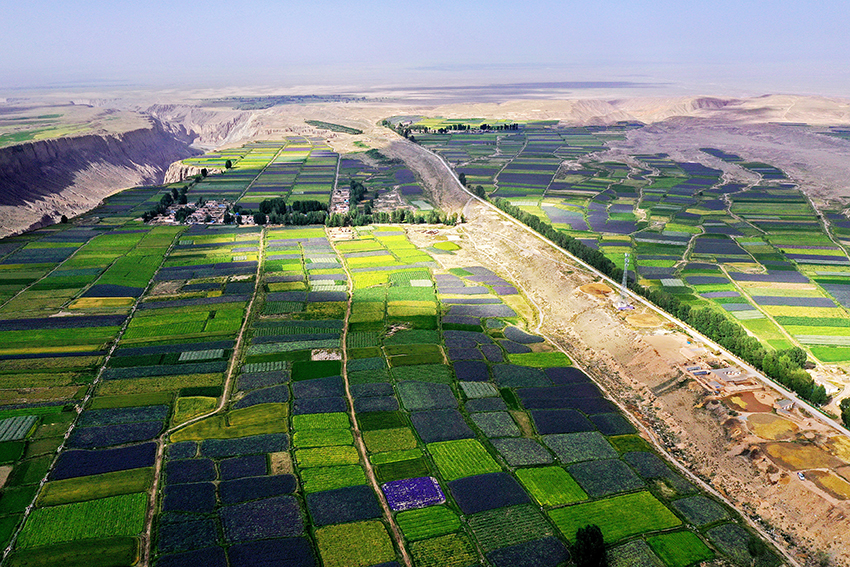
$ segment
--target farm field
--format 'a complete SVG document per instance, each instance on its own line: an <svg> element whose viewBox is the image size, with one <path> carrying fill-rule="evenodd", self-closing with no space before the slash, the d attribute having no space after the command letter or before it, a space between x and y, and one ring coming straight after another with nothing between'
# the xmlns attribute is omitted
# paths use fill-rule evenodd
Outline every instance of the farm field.
<svg viewBox="0 0 850 567"><path fill-rule="evenodd" d="M2 406L0 410L0 472L6 475L0 499L0 539L13 549L6 559L9 565L42 564L79 549L109 565L253 565L286 557L289 565L400 565L409 556L413 565L478 564L509 566L525 555L536 557L540 566L567 562L579 515L600 522L612 554L639 543L648 558L678 566L688 557L738 557L712 540L711 531L724 524L749 534L739 516L703 494L649 450L620 450L637 432L585 374L543 338L526 332L525 299L512 282L479 265L444 271L435 257L458 250L458 245L425 250L413 245L402 225L358 227L347 232L321 227L149 227L131 220L158 198L158 190L121 192L93 214L91 223L45 229L10 239L1 263L7 298L0 307ZM236 173L296 145L289 139L286 146L256 146L246 153L223 153ZM620 499L633 500L653 514L626 529L606 511ZM690 537L666 537L666 529L687 526ZM391 168L395 182L406 182L408 174Z"/></svg>
<svg viewBox="0 0 850 567"><path fill-rule="evenodd" d="M88 217L0 241L0 445L6 479L0 495L0 536L13 545L8 564L37 564L74 545L117 565L274 564L278 556L300 565L460 564L516 565L519 558L535 557L538 565L568 563L576 530L591 521L600 525L614 565L633 561L683 567L715 558L743 565L752 562L746 542L754 537L738 514L699 490L637 437L637 431L587 375L543 337L529 333L531 306L513 281L478 264L445 270L443 261L467 244L451 239L418 248L405 225L346 227L147 226L135 220L170 187L136 188L116 195ZM771 348L801 345L818 361L841 364L850 346L846 324L846 217L839 207L814 206L787 175L773 166L705 148L704 155L723 162L725 169L640 153L620 161L603 161L596 155L639 124L568 127L549 121L467 121L411 117L410 124L420 144L441 154L467 182L551 224L619 265L629 252L635 281L738 321ZM226 200L250 208L267 199L327 201L338 176L365 184L365 201L397 198L400 205L430 211L421 174L377 151L339 156L324 140L290 135L185 160L184 164L214 171L191 186L192 196ZM765 452L778 460L794 427L755 417L748 426L768 441ZM842 494L843 479L812 474L813 481ZM760 179L739 184L727 164ZM770 551L765 564L780 562Z"/></svg>
<svg viewBox="0 0 850 567"><path fill-rule="evenodd" d="M426 194L421 183L413 171L401 161L388 158L376 150L344 156L340 161L339 170L339 180L349 179L363 183L368 190L364 195L365 200L380 202L395 194L398 198L397 203L402 203L416 208L420 212L433 210L426 200Z"/></svg>
<svg viewBox="0 0 850 567"><path fill-rule="evenodd" d="M442 156L471 187L479 186L494 199L501 199L596 250L620 268L628 252L630 277L643 286L670 294L683 306L707 307L740 324L770 349L803 348L812 359L827 364L850 362L850 346L841 322L848 320L850 259L846 250L850 221L838 202L824 202L818 210L785 173L769 164L746 162L737 155L711 148L703 148L704 157L733 168L732 174L698 163L677 161L664 154L635 154L626 161L600 161L593 155L635 125L568 128L558 124L525 122L501 130L498 123L480 131L481 120L398 117L389 119L391 124L402 123L417 133L417 142Z"/></svg>
<svg viewBox="0 0 850 567"><path fill-rule="evenodd" d="M324 142L300 136L290 136L278 141L251 142L239 148L210 153L184 160L183 164L219 173L204 177L192 186L193 199L200 197L207 201L226 201L254 211L263 200L283 198L290 200L312 200L327 204L334 186L339 156Z"/></svg>

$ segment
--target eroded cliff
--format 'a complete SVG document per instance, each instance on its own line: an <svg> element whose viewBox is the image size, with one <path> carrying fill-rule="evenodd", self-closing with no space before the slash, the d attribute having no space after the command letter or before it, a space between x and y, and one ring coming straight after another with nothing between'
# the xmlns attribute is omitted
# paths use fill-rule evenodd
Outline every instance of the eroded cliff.
<svg viewBox="0 0 850 567"><path fill-rule="evenodd" d="M64 214L70 217L90 209L107 196L127 187L162 182L166 171L172 162L200 153L189 146L189 136L164 128L158 120L147 117L148 127L119 133L82 135L23 143L0 149L0 237L57 221Z"/></svg>

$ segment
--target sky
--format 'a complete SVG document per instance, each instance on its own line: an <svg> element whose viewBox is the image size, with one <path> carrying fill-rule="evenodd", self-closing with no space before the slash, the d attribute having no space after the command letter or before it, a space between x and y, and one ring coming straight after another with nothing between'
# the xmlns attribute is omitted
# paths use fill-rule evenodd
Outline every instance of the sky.
<svg viewBox="0 0 850 567"><path fill-rule="evenodd" d="M549 1L545 0L478 1L290 0L189 1L185 0L130 2L69 0L3 1L4 26L0 41L0 97L31 89L70 88L184 88L265 87L309 90L318 86L365 90L394 86L429 87L538 82L623 81L637 83L649 93L674 92L722 95L793 93L850 97L850 3L845 0L733 0L692 1L642 0Z"/></svg>

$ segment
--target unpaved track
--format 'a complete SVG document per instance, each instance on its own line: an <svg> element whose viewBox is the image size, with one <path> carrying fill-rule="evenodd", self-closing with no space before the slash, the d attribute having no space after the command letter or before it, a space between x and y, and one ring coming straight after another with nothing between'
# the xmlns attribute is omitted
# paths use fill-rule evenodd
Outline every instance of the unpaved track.
<svg viewBox="0 0 850 567"><path fill-rule="evenodd" d="M181 236L182 232L178 232L174 236L161 261L142 293L133 305L122 326L110 345L109 350L95 378L89 387L84 397L77 407L77 414L65 432L62 444L55 450L53 459L47 472L40 481L35 496L24 512L23 517L8 545L0 558L0 563L4 562L15 545L17 539L24 527L29 516L35 507L35 503L65 447L65 442L69 439L100 383L110 360L119 344L142 300L154 285L156 276ZM140 567L144 566L141 561L148 556L150 547L150 532L149 527L152 522L154 514L153 506L149 505L146 515L146 531L140 538ZM156 475L151 490L151 502L155 502L156 490Z"/></svg>
<svg viewBox="0 0 850 567"><path fill-rule="evenodd" d="M212 416L223 412L230 400L231 393L238 362L242 359L242 347L247 330L252 323L254 318L253 309L260 289L266 231L264 229L260 234L257 270L255 274L254 289L246 309L246 313L238 335L236 339L224 383L222 395L216 408L209 412L195 417L168 429L156 439L157 449L154 472L154 481L150 490L151 494L142 542L141 556L137 567L147 567L150 563L153 551L152 547L153 523L157 508L156 504L164 459L164 453L168 438L172 433Z"/></svg>
<svg viewBox="0 0 850 567"><path fill-rule="evenodd" d="M596 380L605 394L611 399L642 434L662 454L690 481L700 486L702 490L710 493L730 507L737 507L727 497L695 474L671 455L664 443L647 424L632 413L623 401L614 396L594 372L582 365L572 352L568 351L562 341L553 341L560 351L571 357L574 365ZM543 310L526 287L521 282L525 278L518 277L514 271L498 257L482 250L475 237L472 234L467 243L475 250L474 255L478 263L487 264L492 268L496 266L501 269L501 273L509 275L511 280L524 295L533 308L536 325L531 330L537 334L542 334L551 339L543 329L548 312ZM773 541L788 563L793 567L802 566L785 548L778 545L771 534L766 531L764 527L745 516L751 525L766 540ZM510 248L514 244L503 236L497 235L503 244ZM461 231L468 233L465 226L461 226ZM438 261L446 258L442 256L437 256ZM454 263L443 268L455 267Z"/></svg>
<svg viewBox="0 0 850 567"><path fill-rule="evenodd" d="M348 408L349 417L351 421L355 444L359 454L361 462L371 486L378 499L383 512L384 519L390 527L393 534L393 544L401 556L405 567L412 567L412 560L406 548L400 528L393 515L385 495L381 489L372 464L369 458L362 432L356 419L354 404L347 368L348 363L347 342L353 299L354 279L345 261L342 262L348 283L348 300L346 310L346 322L341 340L343 356L342 361L342 372ZM341 253L337 250L333 240L329 240L338 256L342 259Z"/></svg>
<svg viewBox="0 0 850 567"><path fill-rule="evenodd" d="M646 332L633 329L613 309L579 292L578 287L597 279L555 249L487 205L476 201L466 207L469 222L462 227L469 240L458 255L501 272L500 266L523 266L510 274L542 311L541 331L570 353L580 365L590 370L604 388L654 433L663 444L663 449L734 504L737 509L764 528L790 552L804 562L820 550L828 553L836 565L850 565L846 550L850 548L850 504L830 502L804 483L794 480L774 483L745 457L738 457L734 445L717 419L709 412L696 407L701 400L701 392L693 391L684 385L665 389L657 397L651 389L669 382L678 383L683 377L675 365L642 339ZM452 173L443 165L442 173L436 169L435 187L448 187L452 194L442 196L443 202L466 202L470 197L461 190ZM411 143L406 153L429 153ZM434 164L437 157L419 159L410 166L422 162Z"/></svg>

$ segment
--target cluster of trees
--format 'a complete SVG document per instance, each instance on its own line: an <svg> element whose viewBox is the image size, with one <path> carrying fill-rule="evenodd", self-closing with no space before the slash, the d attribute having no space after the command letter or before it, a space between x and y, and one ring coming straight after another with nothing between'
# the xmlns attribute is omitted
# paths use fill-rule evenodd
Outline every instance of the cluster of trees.
<svg viewBox="0 0 850 567"><path fill-rule="evenodd" d="M416 142L415 138L410 127L406 127L401 124L399 124L393 128L398 134L411 141ZM386 123L387 126L390 127L388 123Z"/></svg>
<svg viewBox="0 0 850 567"><path fill-rule="evenodd" d="M300 226L312 224L325 224L328 218L328 211L312 211L305 214L296 212L281 215L274 213L267 215L263 213L253 213L253 219L255 224L262 225L268 224L287 225L295 225Z"/></svg>
<svg viewBox="0 0 850 567"><path fill-rule="evenodd" d="M171 189L171 191L162 195L159 204L142 214L143 222L147 222L165 213L168 207L175 203L184 205L188 203L187 190L188 192L188 186L184 186L178 190L176 187Z"/></svg>
<svg viewBox="0 0 850 567"><path fill-rule="evenodd" d="M514 131L519 130L519 124L508 124L492 126L485 123L480 126L480 130L495 130L499 131L504 130L510 130Z"/></svg>
<svg viewBox="0 0 850 567"><path fill-rule="evenodd" d="M350 197L349 201L351 205L355 205L361 201L364 197L368 190L362 182L358 180L350 179L349 183L350 189Z"/></svg>
<svg viewBox="0 0 850 567"><path fill-rule="evenodd" d="M841 417L842 421L846 427L850 428L850 398L843 398L839 403L839 407L841 411Z"/></svg>
<svg viewBox="0 0 850 567"><path fill-rule="evenodd" d="M651 290L637 284L630 276L628 282L629 289L647 299L662 309L683 321L778 382L814 404L823 406L828 400L824 387L816 384L804 367L806 363L806 353L798 347L777 351L768 350L757 338L750 336L742 326L721 312L708 308L694 308L681 302L677 297L659 289ZM499 208L525 224L615 281L621 281L623 270L617 266L601 252L588 247L578 240L560 232L538 217L523 211L506 200L496 198L491 201Z"/></svg>
<svg viewBox="0 0 850 567"><path fill-rule="evenodd" d="M580 528L576 531L575 541L572 546L572 559L578 567L607 567L607 555L603 535L600 527L594 524L590 524Z"/></svg>
<svg viewBox="0 0 850 567"><path fill-rule="evenodd" d="M404 126L400 123L394 127L386 120L382 122L384 126L392 128L398 133L406 138L415 141L410 134L414 131L428 133L433 132L429 127L422 125L416 125ZM484 123L477 128L483 131L515 131L519 130L519 124L508 124L492 125ZM455 131L467 131L472 130L472 126L468 124L458 124L450 124L445 127L439 128L433 131L437 133L444 134Z"/></svg>
<svg viewBox="0 0 850 567"><path fill-rule="evenodd" d="M316 200L296 200L289 203L283 198L275 198L273 199L267 199L262 201L259 206L259 212L265 214L277 214L281 215L294 212L301 213L306 213L316 211L327 211L327 204Z"/></svg>
<svg viewBox="0 0 850 567"><path fill-rule="evenodd" d="M345 214L337 213L330 215L326 223L329 227L352 226L362 226L372 224L397 224L401 223L414 224L444 224L450 226L466 221L462 214L459 218L457 214L445 215L435 210L423 215L418 215L409 210L398 209L391 212L377 212L368 214L355 210Z"/></svg>
<svg viewBox="0 0 850 567"><path fill-rule="evenodd" d="M270 224L283 225L293 225L324 224L328 219L327 205L319 201L313 200L296 200L288 204L284 198L265 199L260 203L258 212L244 211L238 206L234 207L234 211L239 214L253 215L254 223L260 225ZM229 224L226 217L224 222ZM239 222L239 216L236 221Z"/></svg>
<svg viewBox="0 0 850 567"><path fill-rule="evenodd" d="M196 209L191 207L182 207L175 212L175 218L178 222L182 222L194 213Z"/></svg>

